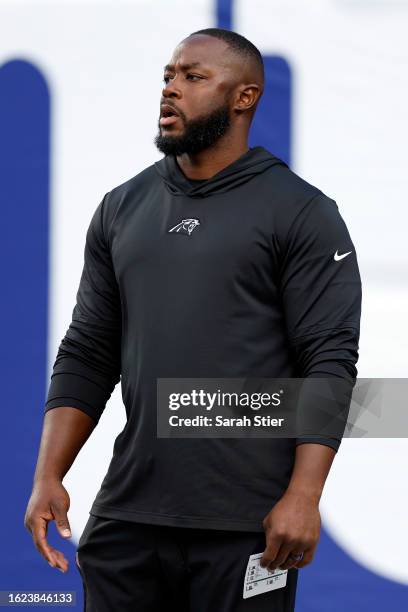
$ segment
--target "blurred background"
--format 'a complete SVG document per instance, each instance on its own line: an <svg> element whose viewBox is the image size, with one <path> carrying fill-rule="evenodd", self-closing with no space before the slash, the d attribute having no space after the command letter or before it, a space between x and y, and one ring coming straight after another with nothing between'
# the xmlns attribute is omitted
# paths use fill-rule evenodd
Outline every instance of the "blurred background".
<svg viewBox="0 0 408 612"><path fill-rule="evenodd" d="M408 310L407 188L408 90L408 0L105 0L71 1L0 0L0 169L1 355L2 422L1 433L0 590L68 590L77 592L77 610L82 610L82 584L74 562L75 548L111 458L114 440L125 424L125 413L118 384L98 425L63 482L72 497L69 518L74 538L66 543L50 524L49 541L66 554L71 564L67 575L50 568L34 547L23 520L31 489L42 425L44 403L57 348L69 325L82 268L86 229L103 195L161 157L152 142L157 129L163 69L178 42L196 29L216 26L234 30L249 38L263 53L266 69L267 87L251 132L251 146L262 145L289 163L293 170L336 200L355 245L363 284L363 304L358 371L360 377L408 377L408 336L406 318ZM408 610L408 539L406 523L408 442L403 431L398 439L345 439L334 462L321 503L323 531L314 563L301 571L296 609L303 612L384 611Z"/></svg>

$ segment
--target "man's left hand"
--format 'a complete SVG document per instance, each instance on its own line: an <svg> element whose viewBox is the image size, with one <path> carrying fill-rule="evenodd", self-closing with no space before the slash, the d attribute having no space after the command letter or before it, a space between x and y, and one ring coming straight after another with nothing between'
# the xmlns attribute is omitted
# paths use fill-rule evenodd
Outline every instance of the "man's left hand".
<svg viewBox="0 0 408 612"><path fill-rule="evenodd" d="M263 526L266 537L266 548L260 561L261 566L273 570L277 568L288 569L293 567L302 568L312 561L320 536L321 519L317 500L306 494L287 491L263 520ZM291 555L297 555L304 553L301 560L294 559Z"/></svg>

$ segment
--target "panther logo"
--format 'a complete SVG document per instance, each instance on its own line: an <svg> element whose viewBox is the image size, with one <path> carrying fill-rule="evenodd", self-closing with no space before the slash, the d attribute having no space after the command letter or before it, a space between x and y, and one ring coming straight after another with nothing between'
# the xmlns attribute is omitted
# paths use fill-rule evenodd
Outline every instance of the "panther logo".
<svg viewBox="0 0 408 612"><path fill-rule="evenodd" d="M196 227L200 225L200 221L197 219L184 219L173 227L167 231L169 233L179 233L183 234L190 235Z"/></svg>

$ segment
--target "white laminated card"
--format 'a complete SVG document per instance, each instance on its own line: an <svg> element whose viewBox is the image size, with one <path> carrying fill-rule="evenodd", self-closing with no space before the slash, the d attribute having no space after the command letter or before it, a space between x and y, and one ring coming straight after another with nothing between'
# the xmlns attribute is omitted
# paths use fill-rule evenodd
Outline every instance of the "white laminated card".
<svg viewBox="0 0 408 612"><path fill-rule="evenodd" d="M247 598L286 586L287 576L287 570L277 569L273 571L268 571L267 569L260 566L260 560L262 557L263 553L258 553L250 556L248 562L244 581L243 594L243 598Z"/></svg>

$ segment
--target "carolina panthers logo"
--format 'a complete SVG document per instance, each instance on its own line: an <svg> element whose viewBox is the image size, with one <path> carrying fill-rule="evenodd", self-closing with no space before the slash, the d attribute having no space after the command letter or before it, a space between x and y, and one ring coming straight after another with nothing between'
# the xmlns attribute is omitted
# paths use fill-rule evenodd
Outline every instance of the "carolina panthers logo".
<svg viewBox="0 0 408 612"><path fill-rule="evenodd" d="M196 227L200 225L200 221L197 219L183 219L182 221L170 229L169 228L168 233L179 233L183 234L190 235Z"/></svg>

